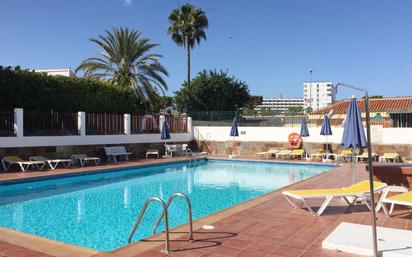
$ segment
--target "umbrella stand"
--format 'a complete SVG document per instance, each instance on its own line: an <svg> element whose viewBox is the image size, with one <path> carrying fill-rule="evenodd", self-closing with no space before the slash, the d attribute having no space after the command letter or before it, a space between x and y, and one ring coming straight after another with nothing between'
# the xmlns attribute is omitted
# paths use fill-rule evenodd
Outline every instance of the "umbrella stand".
<svg viewBox="0 0 412 257"><path fill-rule="evenodd" d="M355 165L354 160L355 156L353 150L355 149L352 149L351 159L351 163L352 179L352 184L356 183L355 182L355 172L354 167Z"/></svg>
<svg viewBox="0 0 412 257"><path fill-rule="evenodd" d="M362 88L356 87L343 83L338 83L335 87L337 90L338 86L342 86L363 92L365 97L364 102L365 100L366 123L367 140L368 162L369 183L370 185L370 200L372 208L371 207L372 217L372 230L373 252L373 256L377 257L378 255L377 235L376 222L375 198L374 191L374 182L372 153L371 138L370 119L369 98L368 91Z"/></svg>

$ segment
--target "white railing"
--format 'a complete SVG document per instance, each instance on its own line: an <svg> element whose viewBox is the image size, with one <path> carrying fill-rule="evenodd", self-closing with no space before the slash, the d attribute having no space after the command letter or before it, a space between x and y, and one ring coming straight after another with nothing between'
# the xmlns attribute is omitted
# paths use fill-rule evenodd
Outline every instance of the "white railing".
<svg viewBox="0 0 412 257"><path fill-rule="evenodd" d="M14 132L15 136L0 137L0 148L21 147L54 146L77 145L89 145L112 144L152 143L158 143L166 141L160 139L160 131L158 133L138 134L133 134L131 128L131 123L130 114L123 114L124 118L124 133L112 135L87 135L86 130L86 112L78 112L78 135L67 135L51 136L47 135L35 136L30 136L24 135L24 111L20 108L16 108L14 111ZM187 132L179 133L171 133L171 139L166 142L186 142L192 140L192 122L190 116L187 119ZM165 119L165 116L159 116L159 124L160 130Z"/></svg>

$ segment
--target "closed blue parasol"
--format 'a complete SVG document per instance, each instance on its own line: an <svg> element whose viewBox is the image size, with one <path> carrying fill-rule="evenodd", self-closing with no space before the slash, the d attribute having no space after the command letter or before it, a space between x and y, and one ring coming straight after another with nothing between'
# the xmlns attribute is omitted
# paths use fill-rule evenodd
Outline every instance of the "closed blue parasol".
<svg viewBox="0 0 412 257"><path fill-rule="evenodd" d="M170 139L170 137L169 128L166 119L163 123L162 127L161 136L161 140L165 140Z"/></svg>
<svg viewBox="0 0 412 257"><path fill-rule="evenodd" d="M231 129L230 134L231 137L235 137L239 136L238 128L237 124L237 120L236 116L233 120Z"/></svg>
<svg viewBox="0 0 412 257"><path fill-rule="evenodd" d="M230 133L230 136L233 137L233 141L234 139L234 137L238 137L239 135L237 123L237 119L236 116L233 120ZM228 156L230 157L228 158L235 158L236 156L232 150L232 154ZM232 147L234 147L233 145Z"/></svg>
<svg viewBox="0 0 412 257"><path fill-rule="evenodd" d="M330 152L329 146L327 138L328 135L332 135L332 132L328 115L324 115L324 119L322 125L320 133L320 135L322 135L326 136L326 146L325 148L328 153Z"/></svg>
<svg viewBox="0 0 412 257"><path fill-rule="evenodd" d="M332 132L330 124L329 117L326 115L324 115L324 121L323 121L320 133L320 135L329 136L327 135L332 135Z"/></svg>
<svg viewBox="0 0 412 257"><path fill-rule="evenodd" d="M359 108L357 104L356 98L352 98L347 111L346 116L342 140L342 146L348 149L363 148L367 147L367 143L363 126L362 122L361 115ZM353 150L352 153L351 163L352 173L352 182L355 183L354 161Z"/></svg>
<svg viewBox="0 0 412 257"><path fill-rule="evenodd" d="M349 149L359 148L363 148L367 147L367 143L363 126L362 122L361 115L359 108L357 104L356 98L352 98L347 111L342 140L342 146Z"/></svg>
<svg viewBox="0 0 412 257"><path fill-rule="evenodd" d="M308 137L310 136L306 120L304 117L301 122L301 126L300 135L302 137Z"/></svg>

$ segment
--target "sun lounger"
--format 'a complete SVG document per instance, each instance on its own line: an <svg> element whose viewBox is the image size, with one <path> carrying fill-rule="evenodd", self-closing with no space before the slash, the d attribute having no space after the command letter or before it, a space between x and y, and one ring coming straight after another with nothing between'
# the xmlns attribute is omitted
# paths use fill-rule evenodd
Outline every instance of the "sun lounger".
<svg viewBox="0 0 412 257"><path fill-rule="evenodd" d="M281 151L277 152L275 156L276 156L276 159L278 159L282 157L283 156L284 156L288 157L289 155L292 151L290 150L279 150Z"/></svg>
<svg viewBox="0 0 412 257"><path fill-rule="evenodd" d="M105 153L108 158L109 161L112 160L115 162L117 162L117 157L124 156L125 160L129 160L127 156L132 154L131 152L127 152L125 147L123 146L114 146L112 147L104 147L104 149Z"/></svg>
<svg viewBox="0 0 412 257"><path fill-rule="evenodd" d="M88 157L87 155L83 154L73 154L71 157L71 158L73 161L73 163L80 163L81 166L83 166L88 162L95 162L96 165L99 165L100 161L100 158L96 157Z"/></svg>
<svg viewBox="0 0 412 257"><path fill-rule="evenodd" d="M309 154L309 158L310 160L317 159L321 159L325 158L325 157L328 153L324 150L317 150L316 152Z"/></svg>
<svg viewBox="0 0 412 257"><path fill-rule="evenodd" d="M264 156L268 159L273 156L276 155L277 151L278 152L280 151L275 148L269 148L269 150L267 151L262 152L258 152L255 154L259 157Z"/></svg>
<svg viewBox="0 0 412 257"><path fill-rule="evenodd" d="M397 153L383 153L385 154L379 157L379 162L391 162L389 161L395 162L399 162L400 160L400 155Z"/></svg>
<svg viewBox="0 0 412 257"><path fill-rule="evenodd" d="M10 167L12 165L17 165L23 172L30 168L31 167L35 167L40 170L42 170L44 167L46 163L43 161L30 161L24 160L17 156L4 156L1 161L4 169L6 172Z"/></svg>
<svg viewBox="0 0 412 257"><path fill-rule="evenodd" d="M390 216L392 213L395 205L400 205L405 206L412 207L412 191L408 191L408 189L404 187L392 186L388 186L387 190L385 190L384 195L383 193L381 203L384 211L387 216ZM399 192L400 194L388 197L387 196L389 192ZM386 204L390 204L391 206L389 211L386 205Z"/></svg>
<svg viewBox="0 0 412 257"><path fill-rule="evenodd" d="M294 199L302 202L302 203L310 212L312 214L316 216L320 216L322 214L333 198L338 197L342 197L349 205L353 205L358 199L363 199L365 204L368 208L372 208L367 201L367 197L369 192L369 181L365 180L358 183L351 185L347 187L326 189L320 189L298 190L284 191L283 194L289 202L293 207L297 208L297 206L292 199ZM316 212L305 202L309 199L318 199L323 197L325 200L321 205L317 212ZM374 188L375 192L381 192L386 186L386 184L381 182L374 182Z"/></svg>
<svg viewBox="0 0 412 257"><path fill-rule="evenodd" d="M302 149L294 149L294 151L293 149L289 155L290 158L298 157L299 158L302 160L304 155L304 150Z"/></svg>
<svg viewBox="0 0 412 257"><path fill-rule="evenodd" d="M366 151L364 152L360 155L356 155L355 157L355 161L364 161L368 159L368 152ZM378 156L377 154L373 152L372 155L372 160L376 160L377 156Z"/></svg>
<svg viewBox="0 0 412 257"><path fill-rule="evenodd" d="M53 170L61 163L66 168L70 166L72 162L72 160L70 159L50 159L46 158L43 156L31 156L29 159L32 161L40 161L46 163L49 167L49 168Z"/></svg>
<svg viewBox="0 0 412 257"><path fill-rule="evenodd" d="M147 160L149 156L152 155L156 155L157 158L159 158L159 150L155 149L148 149L146 153L146 158Z"/></svg>
<svg viewBox="0 0 412 257"><path fill-rule="evenodd" d="M351 156L352 156L352 150L343 150L339 153L341 154L336 154L330 153L326 155L326 159L330 159L331 156L333 156L335 161L342 160L349 161Z"/></svg>

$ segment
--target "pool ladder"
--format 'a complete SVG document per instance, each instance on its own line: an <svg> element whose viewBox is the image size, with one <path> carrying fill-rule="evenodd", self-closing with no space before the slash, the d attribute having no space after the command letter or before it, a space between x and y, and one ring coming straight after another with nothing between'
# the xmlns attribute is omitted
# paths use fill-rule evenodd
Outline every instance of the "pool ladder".
<svg viewBox="0 0 412 257"><path fill-rule="evenodd" d="M189 198L185 194L181 193L175 193L170 197L166 203L158 197L152 197L146 201L138 217L128 238L128 243L130 244L135 233L145 213L148 206L153 202L159 202L161 205L163 210L161 215L158 220L151 234L154 235L160 223L163 218L165 219L165 249L161 252L170 253L169 227L168 212L168 208L174 199L178 197L183 198L187 204L188 208L189 228L189 242L194 242L193 234L192 213L192 206Z"/></svg>

